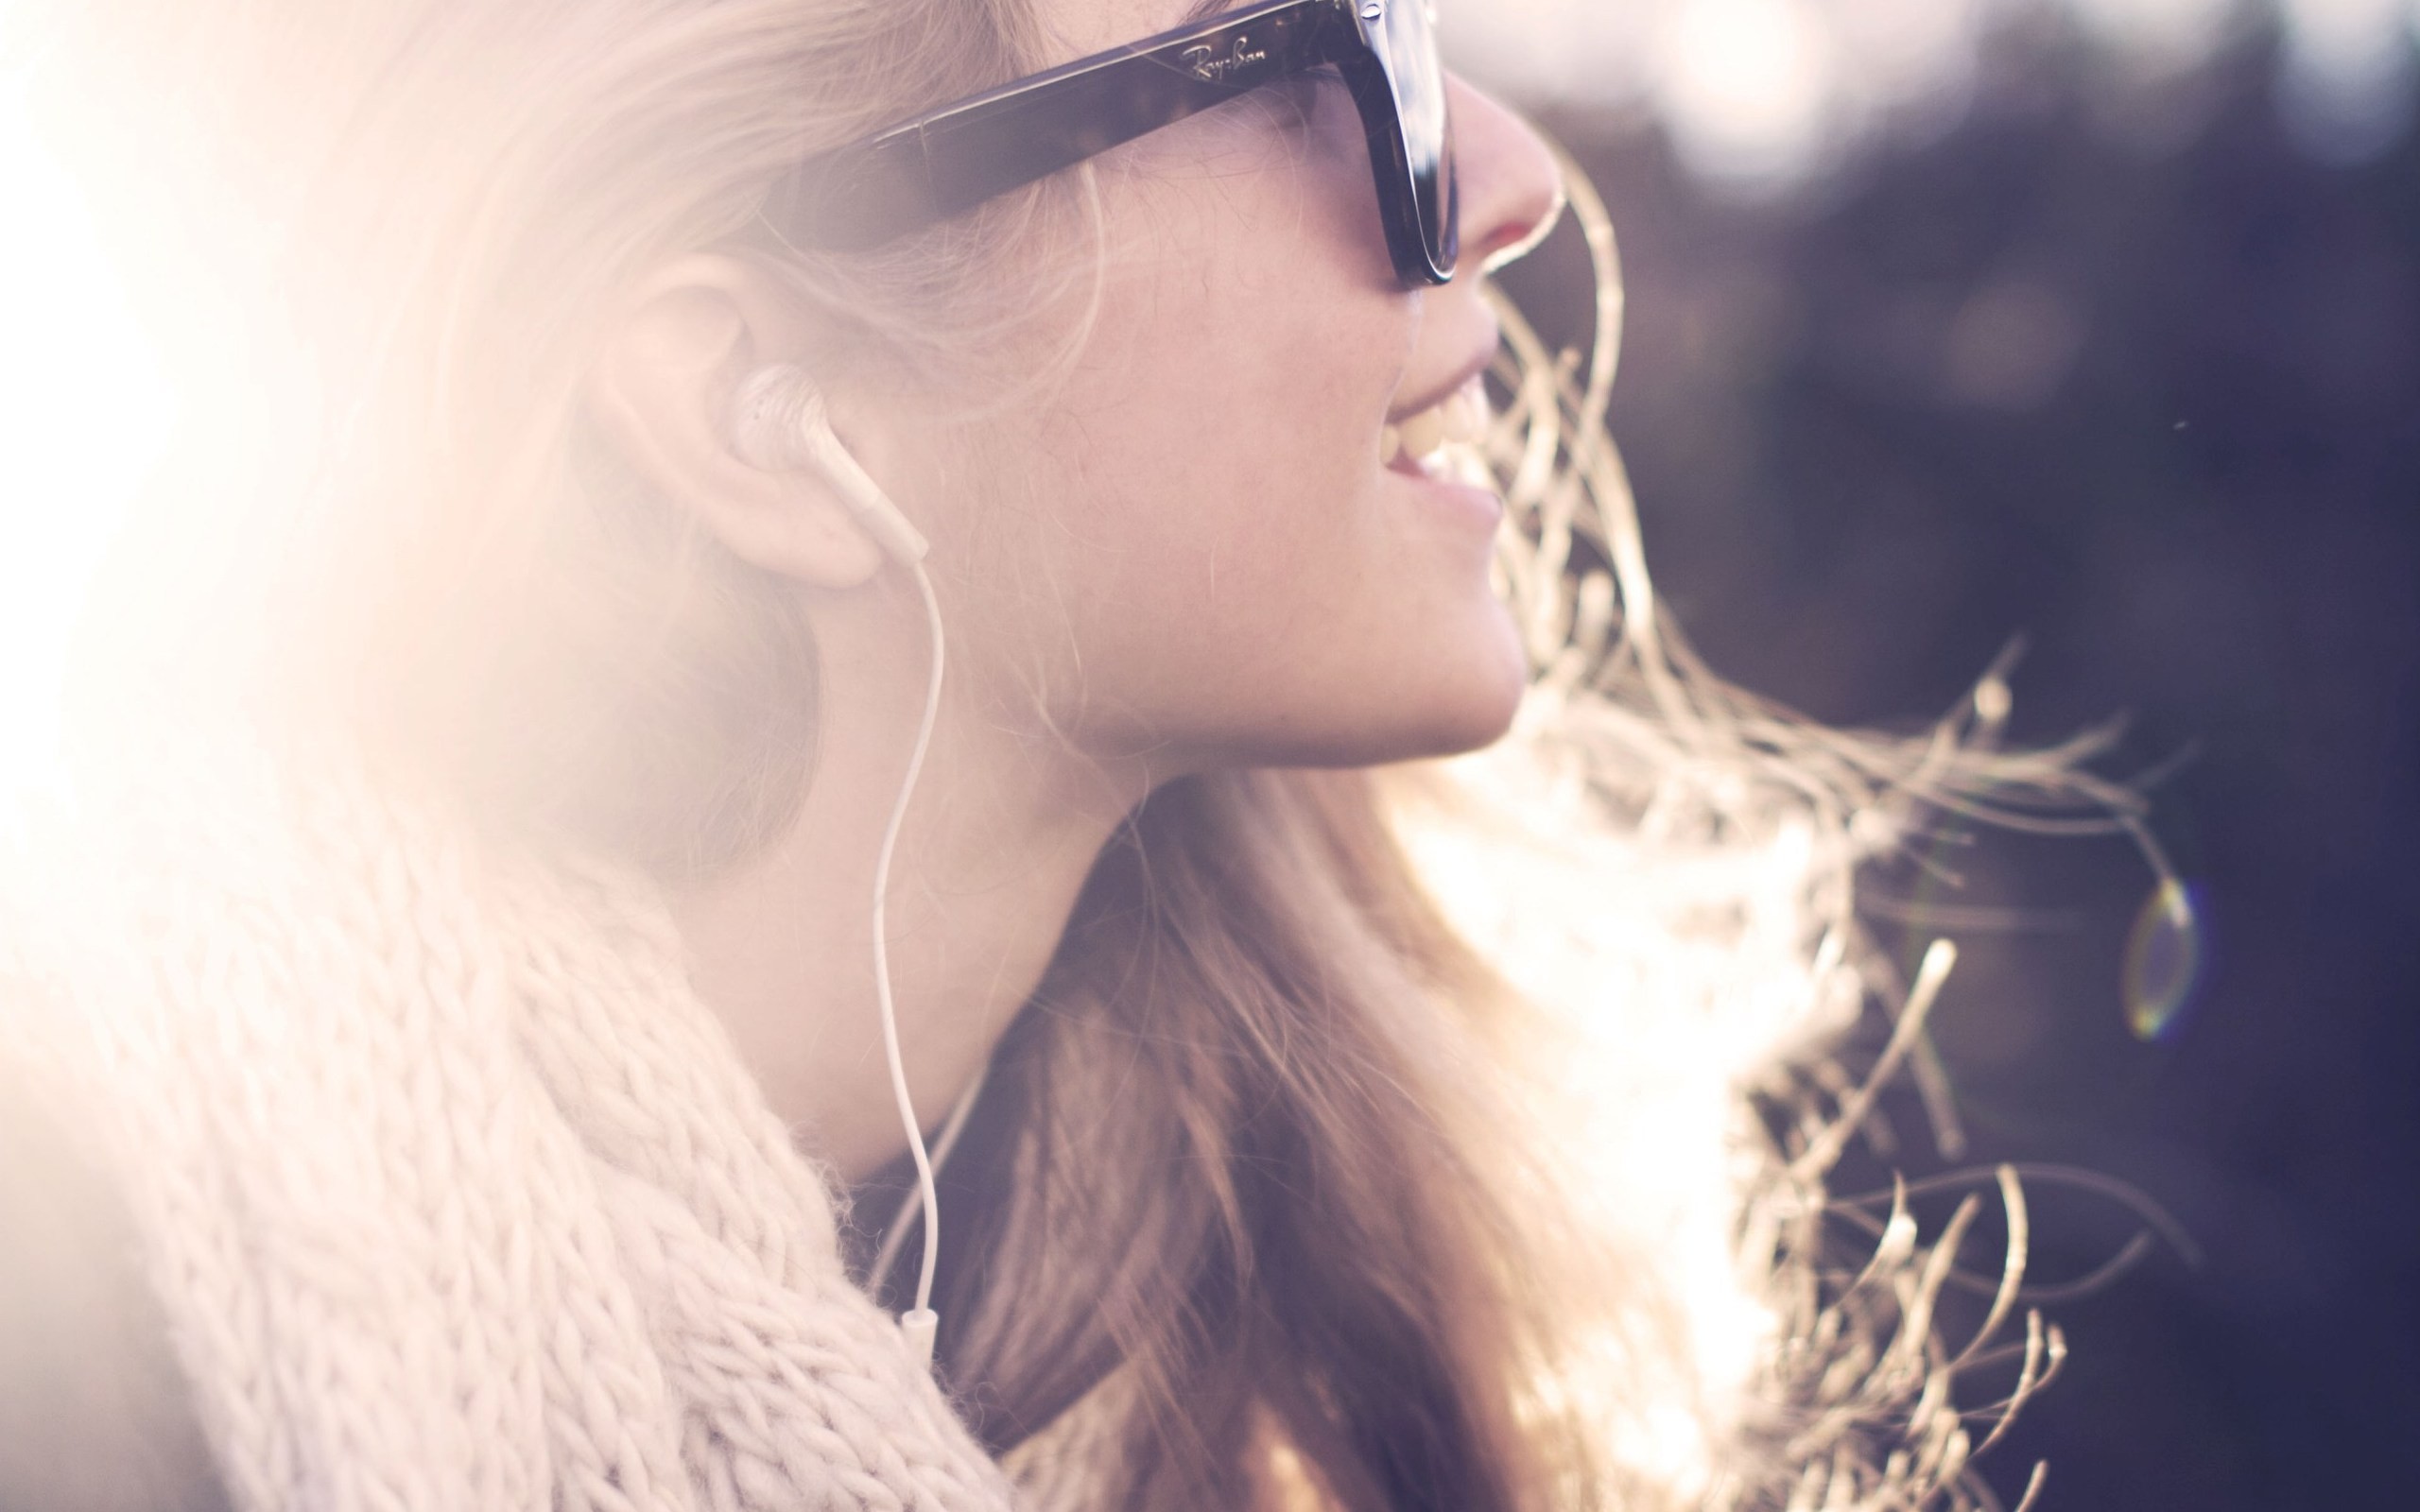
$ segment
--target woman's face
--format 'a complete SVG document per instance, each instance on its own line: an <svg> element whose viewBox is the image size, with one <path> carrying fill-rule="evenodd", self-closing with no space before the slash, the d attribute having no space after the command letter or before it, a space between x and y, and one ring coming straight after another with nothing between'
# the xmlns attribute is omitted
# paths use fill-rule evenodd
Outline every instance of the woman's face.
<svg viewBox="0 0 2420 1512"><path fill-rule="evenodd" d="M1419 438L1492 357L1497 331L1478 286L1488 254L1529 236L1559 203L1559 182L1543 144L1484 95L1452 84L1462 207L1463 272L1445 287L1405 290L1391 266L1357 116L1340 79L1320 74L1194 117L1096 160L1105 250L1086 336L1064 376L1034 384L975 450L897 459L914 480L898 494L931 521L958 658L1008 709L1039 696L1047 721L1091 757L1124 762L1148 753L1157 774L1219 764L1357 764L1472 747L1502 732L1525 681L1519 640L1488 578L1500 505L1492 494L1426 475L1406 449L1389 463L1382 438L1394 426ZM1131 41L1184 20L1184 0L1053 0L1049 9L1069 57Z"/></svg>

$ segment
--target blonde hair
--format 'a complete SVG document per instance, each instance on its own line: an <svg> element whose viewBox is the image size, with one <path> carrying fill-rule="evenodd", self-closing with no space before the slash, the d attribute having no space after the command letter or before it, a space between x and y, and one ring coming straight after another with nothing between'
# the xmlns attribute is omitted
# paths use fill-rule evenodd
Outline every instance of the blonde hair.
<svg viewBox="0 0 2420 1512"><path fill-rule="evenodd" d="M1619 298L1603 215L1580 188L1604 301L1592 354L1547 352L1509 308L1503 416L1489 449L1515 509L1502 567L1539 675L1521 730L1492 761L1418 774L1237 771L1180 781L1150 798L1104 853L988 1096L994 1194L954 1243L985 1255L947 1307L946 1362L982 1432L1004 1443L1034 1430L1122 1360L1145 1402L1130 1505L1176 1508L1320 1498L1339 1506L1983 1505L1948 1383L1972 1358L1939 1351L1927 1320L1956 1234L1927 1249L1903 1221L1849 1287L1824 1281L1824 1169L1865 1107L1809 1071L1859 987L1853 868L1936 806L2113 799L2067 776L2080 750L1999 756L1971 742L1973 717L1914 743L1811 730L1705 674L1658 616L1603 415ZM251 533L231 572L262 559L261 687L375 728L482 815L684 878L734 865L782 828L811 775L815 643L796 597L684 526L581 429L578 373L611 293L653 260L738 234L776 173L811 149L1040 63L1041 25L1024 0L572 0L294 8L274 22L121 0L89 17L132 94L172 101L225 152L169 173L169 215L243 230L215 254L304 338L253 371L273 427L197 458L139 536L159 558L205 530ZM1065 182L1041 185L873 259L798 261L783 269L836 352L942 376L995 320L997 279L1043 276L1018 250L1081 220ZM1688 1052L1687 1188L1637 1205L1616 1155L1680 1101L1642 1102L1627 1123L1549 1074L1559 1056L1678 1007L1705 1021ZM1752 1346L1708 1366L1704 1313L1667 1248L1712 1245ZM1502 863L1496 905L1441 910L1429 887L1457 834ZM1562 1005L1535 962L1573 942L1594 985ZM1565 885L1606 870L1658 879L1610 910ZM175 181L249 193L248 216L175 198ZM181 623L207 621L232 589L216 578ZM131 570L107 621L161 582ZM1591 1020L1607 981L1635 1000ZM1695 1454L1664 1454L1677 1415Z"/></svg>

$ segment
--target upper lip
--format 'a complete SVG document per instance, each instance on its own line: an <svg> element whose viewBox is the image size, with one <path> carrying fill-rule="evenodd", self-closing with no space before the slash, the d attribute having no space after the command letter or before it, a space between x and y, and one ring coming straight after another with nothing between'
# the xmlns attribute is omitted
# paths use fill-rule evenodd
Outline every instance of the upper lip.
<svg viewBox="0 0 2420 1512"><path fill-rule="evenodd" d="M1450 377L1410 402L1399 406L1388 414L1387 422L1392 424L1442 404L1444 400L1488 369L1494 357L1497 342L1492 339L1485 345L1478 349L1456 369Z"/></svg>

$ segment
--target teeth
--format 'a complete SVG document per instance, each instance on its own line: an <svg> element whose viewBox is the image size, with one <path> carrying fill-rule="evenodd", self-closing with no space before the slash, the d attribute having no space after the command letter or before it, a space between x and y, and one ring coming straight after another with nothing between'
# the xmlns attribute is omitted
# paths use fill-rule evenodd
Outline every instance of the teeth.
<svg viewBox="0 0 2420 1512"><path fill-rule="evenodd" d="M1441 405L1408 417L1401 424L1401 441L1403 449L1414 458L1425 458L1437 450L1447 437L1447 423Z"/></svg>
<svg viewBox="0 0 2420 1512"><path fill-rule="evenodd" d="M1446 440L1475 446L1485 439L1489 416L1483 392L1476 384L1456 391L1443 405Z"/></svg>
<svg viewBox="0 0 2420 1512"><path fill-rule="evenodd" d="M1475 447L1485 440L1491 418L1482 385L1475 382L1455 392L1436 405L1382 428L1380 438L1381 464L1390 464L1406 454L1426 465L1435 462L1446 446Z"/></svg>

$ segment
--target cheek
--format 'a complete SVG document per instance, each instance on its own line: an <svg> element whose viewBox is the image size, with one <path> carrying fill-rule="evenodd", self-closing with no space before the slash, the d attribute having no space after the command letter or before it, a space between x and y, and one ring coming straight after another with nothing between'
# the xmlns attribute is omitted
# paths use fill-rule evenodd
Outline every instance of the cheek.
<svg viewBox="0 0 2420 1512"><path fill-rule="evenodd" d="M1157 623L1194 645L1219 647L1231 663L1321 609L1322 579L1366 559L1372 546L1376 433L1401 369L1412 324L1391 301L1361 308L1263 279L1228 262L1215 289L1151 284L1104 308L1098 361L1042 435L1044 447L1066 465L1062 514L1079 557L1070 566L1099 623L1142 655L1141 627Z"/></svg>
<svg viewBox="0 0 2420 1512"><path fill-rule="evenodd" d="M1350 254L1360 249L1354 204L1308 164L1264 148L1209 157L1227 171L1137 180L1106 206L1112 223L1145 228L1107 249L1107 281L1080 365L1044 415L1036 438L1063 478L1063 515L1080 542L1098 549L1084 577L1105 591L1124 586L1125 607L1179 593L1210 614L1253 585L1272 586L1290 562L1366 523L1378 428L1413 348L1421 322L1419 299L1362 278Z"/></svg>
<svg viewBox="0 0 2420 1512"><path fill-rule="evenodd" d="M1040 562L1000 610L1051 621L1024 630L1060 643L1046 654L1053 723L1094 738L1098 754L1164 743L1258 760L1376 759L1486 740L1499 728L1520 679L1508 624L1486 589L1486 542L1408 517L1402 480L1378 470L1377 433L1420 337L1424 301L1396 284L1368 198L1365 163L1352 158L1360 194L1324 159L1271 157L1265 145L1258 157L1206 155L1198 173L1140 174L1104 185L1104 222L1122 231L1104 250L1104 280L1079 358L1026 420L1020 438L1032 504L1023 544Z"/></svg>

